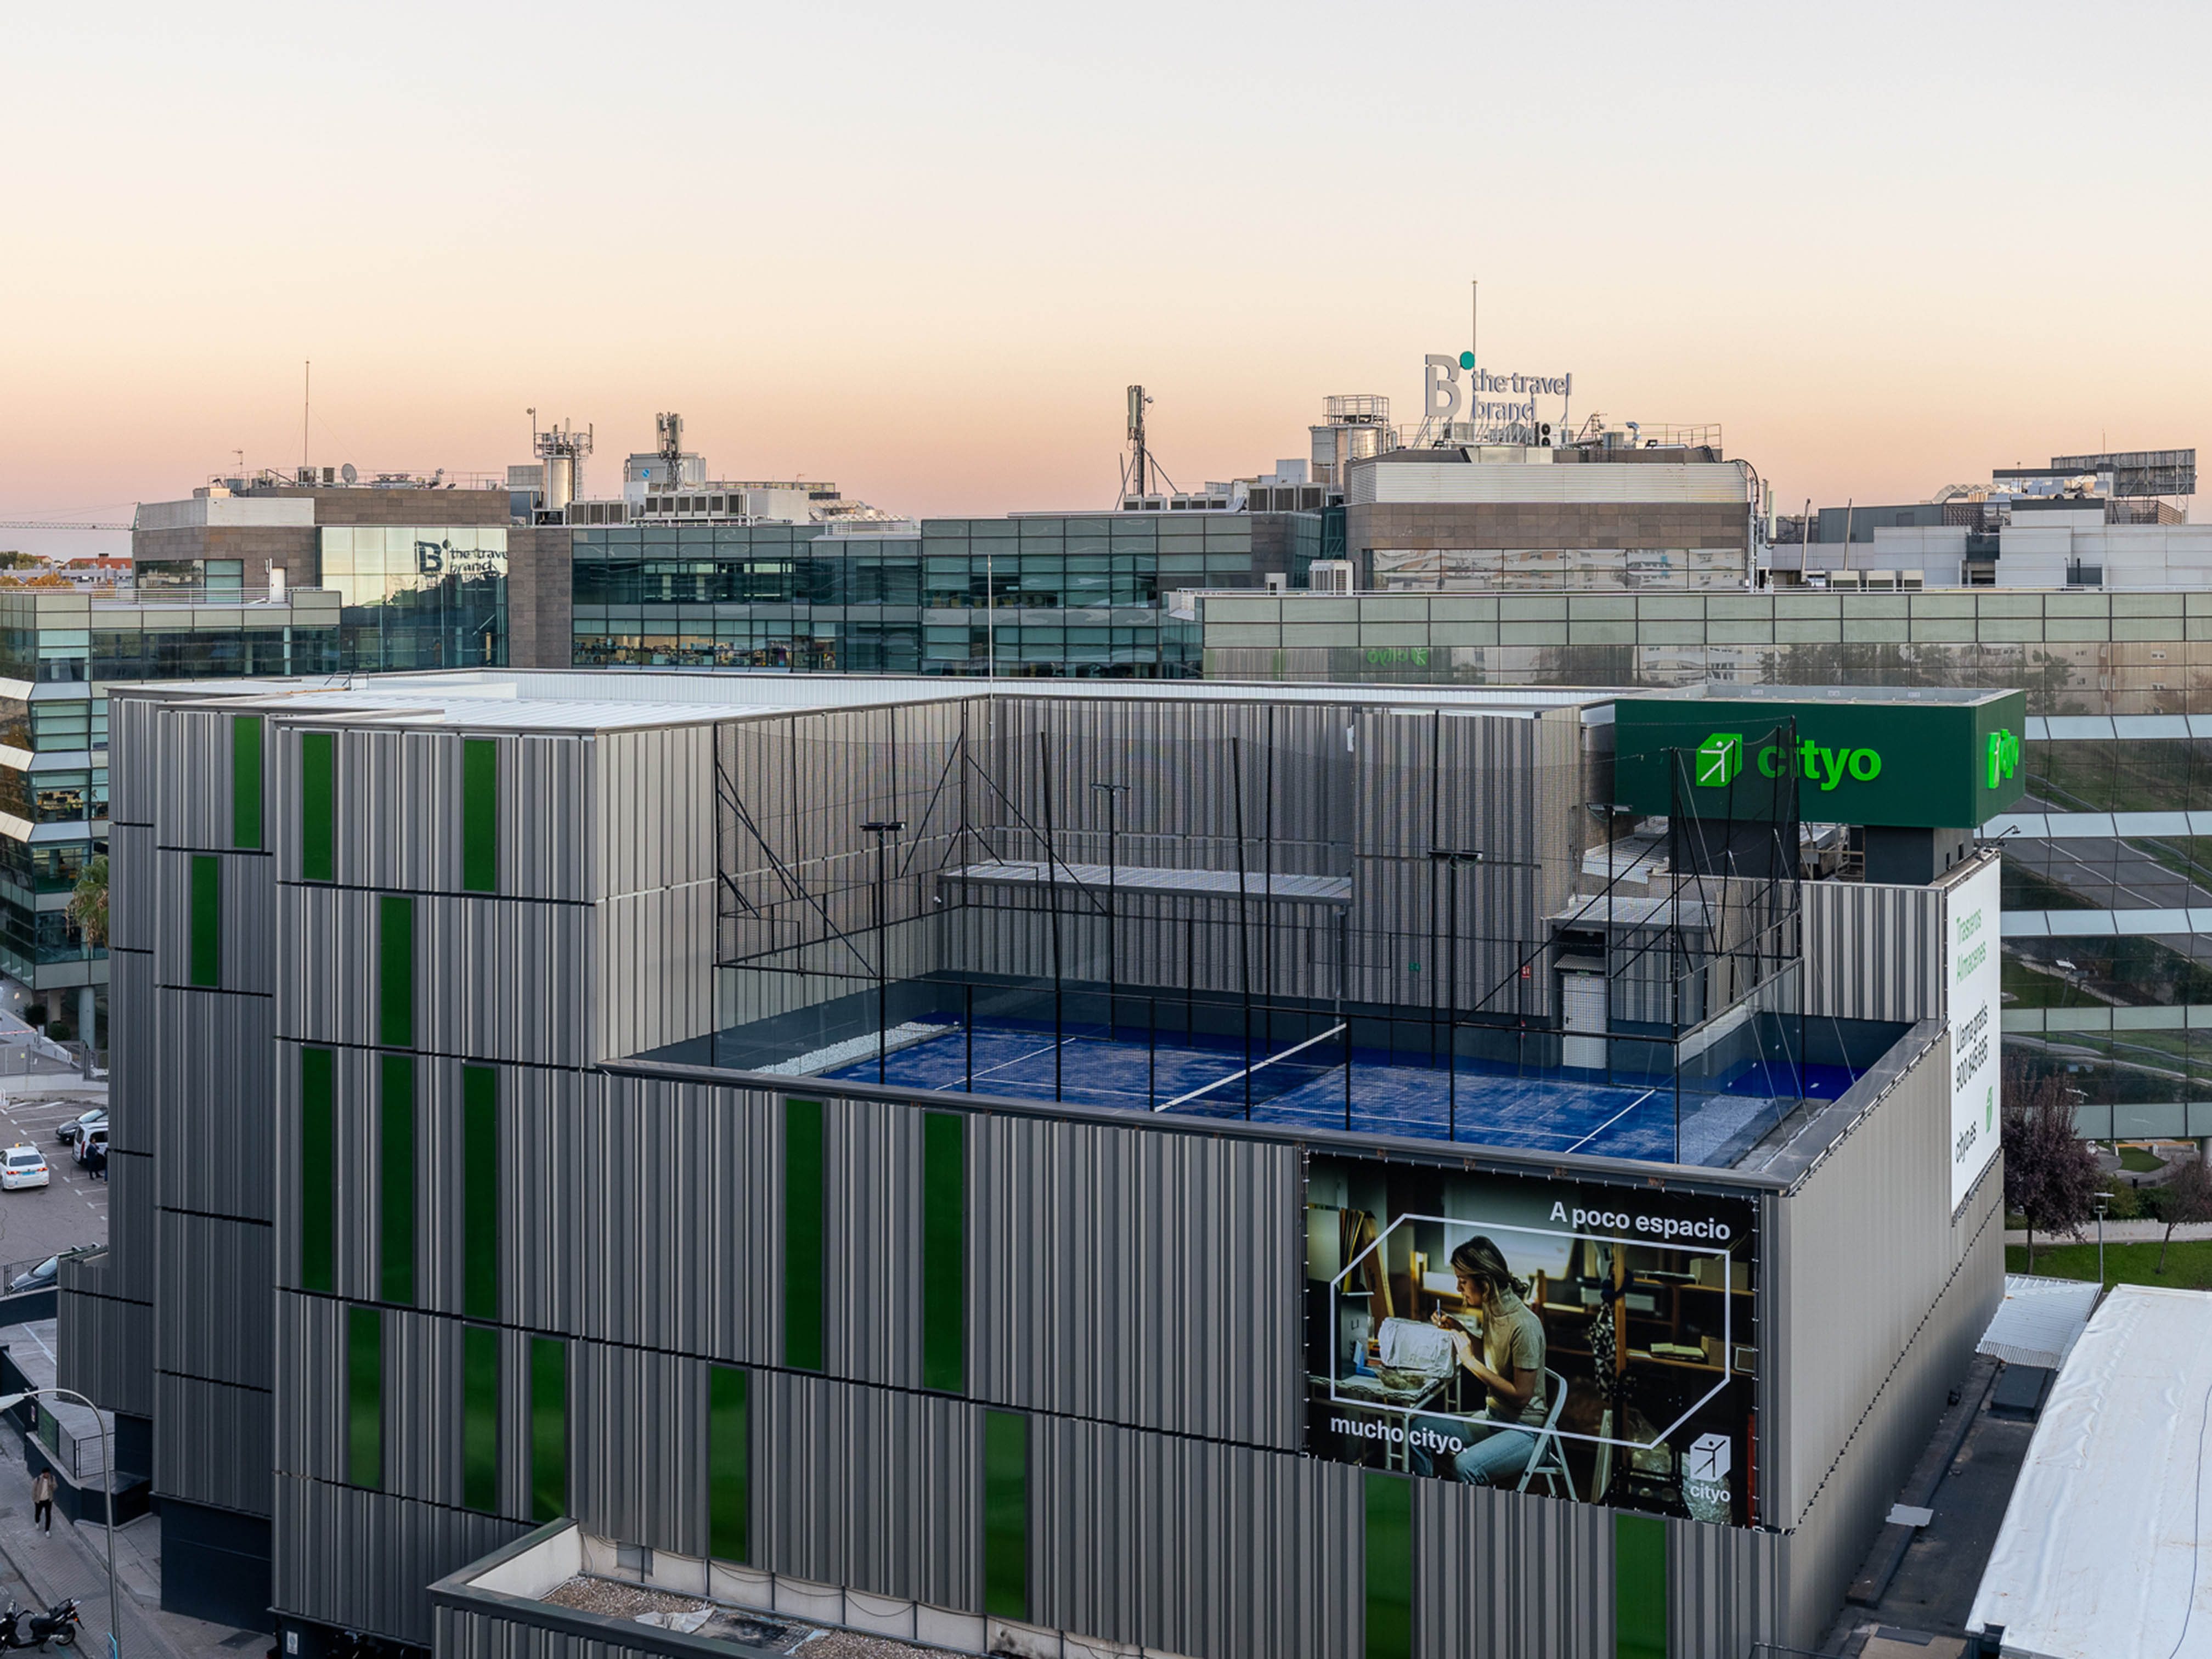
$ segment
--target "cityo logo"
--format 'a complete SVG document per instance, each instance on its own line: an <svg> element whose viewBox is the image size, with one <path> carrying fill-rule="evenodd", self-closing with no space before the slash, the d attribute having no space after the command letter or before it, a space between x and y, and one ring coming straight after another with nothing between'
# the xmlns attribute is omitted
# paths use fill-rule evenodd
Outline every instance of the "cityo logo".
<svg viewBox="0 0 2212 1659"><path fill-rule="evenodd" d="M1705 739L1695 750L1694 783L1698 787L1724 787L1734 781L1741 771L1744 742L1742 735L1715 733Z"/></svg>
<svg viewBox="0 0 2212 1659"><path fill-rule="evenodd" d="M1716 1506L1726 1504L1730 1499L1727 1479L1732 1468L1732 1444L1729 1437L1723 1434L1705 1434L1694 1439L1687 1451L1683 1484L1686 1495Z"/></svg>
<svg viewBox="0 0 2212 1659"><path fill-rule="evenodd" d="M1760 747L1755 759L1759 775L1770 779L1796 777L1812 780L1822 792L1833 791L1848 777L1858 782L1871 782L1881 775L1883 764L1880 752L1869 749L1824 747L1810 739L1803 739L1793 750L1773 743ZM1741 734L1715 733L1705 739L1695 750L1694 782L1700 787L1723 787L1734 781L1742 769L1746 753Z"/></svg>
<svg viewBox="0 0 2212 1659"><path fill-rule="evenodd" d="M1714 1481L1724 1480L1732 1469L1732 1443L1729 1435L1708 1432L1697 1437L1689 1449L1687 1460L1689 1478L1695 1480Z"/></svg>
<svg viewBox="0 0 2212 1659"><path fill-rule="evenodd" d="M1986 750L1986 787L1994 789L2014 775L2021 757L2021 738L2008 730L2002 729L1989 734Z"/></svg>

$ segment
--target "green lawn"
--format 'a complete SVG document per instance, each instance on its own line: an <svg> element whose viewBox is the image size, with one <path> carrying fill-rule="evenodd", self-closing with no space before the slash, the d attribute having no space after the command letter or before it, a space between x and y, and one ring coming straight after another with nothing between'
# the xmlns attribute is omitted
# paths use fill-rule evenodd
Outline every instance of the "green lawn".
<svg viewBox="0 0 2212 1659"><path fill-rule="evenodd" d="M2212 1290L2212 1240L2175 1240L2167 1249L2166 1273L2154 1272L2160 1247L2155 1242L2108 1243L2105 1249L2106 1284L2130 1283L2174 1288ZM2093 1238L2087 1243L2064 1243L2048 1249L2039 1240L2033 1272L2038 1276L2094 1280L2097 1273L2098 1250ZM2006 1249L2007 1272L2028 1273L2027 1248L2010 1244Z"/></svg>
<svg viewBox="0 0 2212 1659"><path fill-rule="evenodd" d="M2133 1146L2122 1146L2118 1152L2124 1170L2142 1173L2154 1172L2164 1168L2164 1162L2154 1154L2142 1148Z"/></svg>

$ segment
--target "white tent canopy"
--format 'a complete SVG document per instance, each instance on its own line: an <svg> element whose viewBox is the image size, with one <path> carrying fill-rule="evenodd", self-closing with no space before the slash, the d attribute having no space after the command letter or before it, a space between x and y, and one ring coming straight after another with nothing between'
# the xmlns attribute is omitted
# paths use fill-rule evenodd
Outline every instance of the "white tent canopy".
<svg viewBox="0 0 2212 1659"><path fill-rule="evenodd" d="M2212 1503L2207 1503L2205 1455L2212 1443L2212 1293L2123 1285L2107 1297L2075 1345L2046 1401L1968 1620L1969 1631L2003 1626L2002 1652L2026 1659L2212 1659Z"/></svg>

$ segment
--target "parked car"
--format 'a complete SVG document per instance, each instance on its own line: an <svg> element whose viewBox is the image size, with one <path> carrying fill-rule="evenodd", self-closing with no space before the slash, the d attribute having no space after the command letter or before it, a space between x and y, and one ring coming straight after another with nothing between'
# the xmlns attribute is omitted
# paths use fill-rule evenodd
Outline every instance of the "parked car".
<svg viewBox="0 0 2212 1659"><path fill-rule="evenodd" d="M33 1146L19 1145L9 1148L0 1158L0 1189L11 1190L27 1188L45 1188L50 1184L51 1173L44 1154Z"/></svg>
<svg viewBox="0 0 2212 1659"><path fill-rule="evenodd" d="M52 1287L57 1283L59 1261L64 1257L76 1257L88 1254L100 1246L81 1246L64 1250L47 1258L8 1280L4 1288L5 1293L10 1295Z"/></svg>
<svg viewBox="0 0 2212 1659"><path fill-rule="evenodd" d="M12 1295L21 1292L47 1288L54 1285L58 1278L59 1255L49 1257L9 1280L6 1286L6 1293Z"/></svg>
<svg viewBox="0 0 2212 1659"><path fill-rule="evenodd" d="M88 1162L93 1147L96 1146L104 1151L108 1142L108 1131L104 1124L81 1130L76 1139L73 1151L74 1161L82 1167Z"/></svg>
<svg viewBox="0 0 2212 1659"><path fill-rule="evenodd" d="M108 1115L106 1107L95 1107L76 1117L64 1121L58 1127L56 1139L65 1145L72 1145L81 1129L104 1124Z"/></svg>

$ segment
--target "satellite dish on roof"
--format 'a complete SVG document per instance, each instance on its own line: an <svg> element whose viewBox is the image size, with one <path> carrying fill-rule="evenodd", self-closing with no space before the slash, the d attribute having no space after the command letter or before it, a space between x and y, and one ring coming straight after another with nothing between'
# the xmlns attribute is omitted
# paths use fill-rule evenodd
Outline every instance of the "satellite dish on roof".
<svg viewBox="0 0 2212 1659"><path fill-rule="evenodd" d="M351 485L356 483L359 476L356 468L350 462L343 465L341 469L341 477L344 483Z"/></svg>

